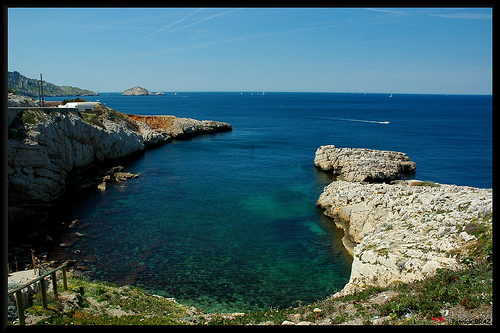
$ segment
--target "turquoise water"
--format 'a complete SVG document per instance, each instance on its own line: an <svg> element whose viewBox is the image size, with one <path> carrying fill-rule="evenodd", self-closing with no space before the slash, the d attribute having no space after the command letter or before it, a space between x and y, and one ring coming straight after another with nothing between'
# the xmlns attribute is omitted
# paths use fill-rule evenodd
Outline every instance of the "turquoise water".
<svg viewBox="0 0 500 333"><path fill-rule="evenodd" d="M122 165L129 171L142 174L139 178L109 187L107 192L77 193L65 207L66 218L80 220L75 230L84 234L66 252L81 251L80 258L93 257L87 265L96 279L139 286L159 295L176 298L179 302L196 306L208 311L245 311L290 306L323 298L341 289L349 279L351 260L341 243L342 232L314 206L322 190L333 179L313 166L316 147L326 144L403 151L417 164L416 179L491 188L492 161L491 96L392 95L372 94L365 95L269 93L256 95L233 93L180 93L176 95L133 97L107 93L95 98L122 112L140 114L172 114L183 117L224 121L233 125L233 131L174 142L146 152L142 157Z"/></svg>

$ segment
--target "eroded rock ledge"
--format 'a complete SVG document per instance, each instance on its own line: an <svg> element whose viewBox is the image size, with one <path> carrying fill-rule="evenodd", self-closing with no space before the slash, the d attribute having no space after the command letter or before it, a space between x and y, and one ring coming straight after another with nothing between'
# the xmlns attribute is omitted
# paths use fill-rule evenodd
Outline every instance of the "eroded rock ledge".
<svg viewBox="0 0 500 333"><path fill-rule="evenodd" d="M341 179L348 181L385 182L400 179L402 174L414 172L416 168L415 162L409 161L409 157L405 154L400 152L353 148L336 148L334 145L320 146L316 152L314 161L316 166L325 171L331 171Z"/></svg>
<svg viewBox="0 0 500 333"><path fill-rule="evenodd" d="M232 126L230 124L222 122L207 120L202 120L202 121L189 118L180 118L168 115L164 116L148 116L127 114L127 116L135 120L147 124L151 129L165 133L172 139L176 139L187 138L196 135L230 131L232 130Z"/></svg>
<svg viewBox="0 0 500 333"><path fill-rule="evenodd" d="M325 215L333 218L337 226L344 229L343 243L353 256L350 280L338 295L350 294L367 286L376 286L385 287L395 281L410 282L435 274L438 268L461 269L458 256L467 253L468 248L476 239L471 230L484 227L491 228L492 220L492 190L411 180L398 180L386 183L349 182L344 180L338 180L325 187L317 202L318 206L324 209ZM323 148L319 155L325 154Z"/></svg>

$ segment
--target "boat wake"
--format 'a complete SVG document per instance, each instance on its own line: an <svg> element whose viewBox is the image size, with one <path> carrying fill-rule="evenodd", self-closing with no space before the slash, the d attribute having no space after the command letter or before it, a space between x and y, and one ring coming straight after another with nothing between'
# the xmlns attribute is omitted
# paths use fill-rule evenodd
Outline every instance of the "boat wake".
<svg viewBox="0 0 500 333"><path fill-rule="evenodd" d="M320 119L330 120L339 121L360 122L366 123L383 124L390 124L390 122L388 121L382 121L364 120L356 119L342 118L324 117L315 117L313 118Z"/></svg>

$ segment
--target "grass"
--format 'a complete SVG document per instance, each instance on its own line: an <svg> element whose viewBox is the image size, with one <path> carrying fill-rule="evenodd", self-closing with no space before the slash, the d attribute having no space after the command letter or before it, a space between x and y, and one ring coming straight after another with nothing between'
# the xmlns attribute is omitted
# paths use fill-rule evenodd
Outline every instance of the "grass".
<svg viewBox="0 0 500 333"><path fill-rule="evenodd" d="M29 125L27 124L35 125L42 122L46 121L48 119L46 114L44 111L35 109L30 109L23 112L22 113L22 118L24 125Z"/></svg>
<svg viewBox="0 0 500 333"><path fill-rule="evenodd" d="M59 288L61 293L72 294L79 294L82 287L83 291L81 306L69 310L63 311L62 301L54 299L53 294L49 296L49 302L47 310L43 308L38 293L33 296L33 306L26 311L33 315L42 315L46 317L36 325L160 325L187 324L181 319L191 317L187 312L188 307L178 304L171 300L153 295L139 288L128 286L119 287L106 282L91 282L88 278L78 277L68 277L68 292L63 291L62 284ZM110 315L108 310L119 310L130 314L118 316Z"/></svg>
<svg viewBox="0 0 500 333"><path fill-rule="evenodd" d="M87 112L82 112L81 115L83 120L88 123L92 125L98 126L104 128L104 126L99 116L93 113Z"/></svg>
<svg viewBox="0 0 500 333"><path fill-rule="evenodd" d="M382 305L380 309L381 315L391 315L394 319L403 317L406 313L412 313L420 317L427 319L440 316L440 311L442 308L460 304L467 309L473 309L483 305L489 305L492 300L492 270L488 266L483 264L463 271L439 270L435 276L414 283L397 285L394 290L399 292L399 296L394 298Z"/></svg>

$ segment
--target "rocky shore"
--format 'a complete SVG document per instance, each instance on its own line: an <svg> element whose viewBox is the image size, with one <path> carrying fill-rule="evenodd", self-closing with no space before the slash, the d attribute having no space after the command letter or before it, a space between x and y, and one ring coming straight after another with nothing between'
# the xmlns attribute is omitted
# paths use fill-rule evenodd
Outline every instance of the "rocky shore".
<svg viewBox="0 0 500 333"><path fill-rule="evenodd" d="M409 157L405 154L400 152L353 148L336 148L334 145L320 146L316 152L314 161L316 166L325 171L330 171L341 179L352 182L383 182L400 179L402 174L406 174L414 172L416 168L415 162L409 161Z"/></svg>
<svg viewBox="0 0 500 333"><path fill-rule="evenodd" d="M174 116L148 116L127 114L127 116L135 120L146 124L155 131L165 133L172 139L181 139L203 134L209 134L219 132L231 131L232 127L230 124L222 122L207 120L202 120L202 121L189 118L178 118Z"/></svg>
<svg viewBox="0 0 500 333"><path fill-rule="evenodd" d="M332 171L340 176L338 180L325 187L317 202L318 206L324 209L324 214L334 219L337 226L343 229L345 234L343 241L346 248L353 256L351 274L349 282L337 296L350 294L370 286L385 287L394 282L408 283L434 275L438 268L461 269L465 266L458 260L466 255L472 244L477 240L473 233L480 229L491 232L492 222L492 190L411 180L398 180L405 171L416 169L415 162L408 162L408 157L403 153L379 151L363 149L337 149L333 146L319 147L316 153L315 164L325 170ZM372 183L383 180L389 183Z"/></svg>
<svg viewBox="0 0 500 333"><path fill-rule="evenodd" d="M9 95L9 106L33 106L33 109L8 109L8 215L9 231L22 230L28 234L35 231L29 229L39 221L47 217L47 211L67 190L69 186L78 188L102 185L103 177L87 171L97 170L100 166L108 167L123 159L132 157L149 148L164 144L173 140L203 134L233 130L230 124L212 121L202 121L186 118L179 118L172 116L151 116L145 117L124 114L106 107L96 112L84 112L68 111L60 108L37 110L37 102L32 99L20 96ZM24 248L29 251L30 241L25 240ZM156 122L153 128L147 125ZM53 238L47 234L48 240Z"/></svg>

